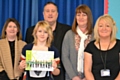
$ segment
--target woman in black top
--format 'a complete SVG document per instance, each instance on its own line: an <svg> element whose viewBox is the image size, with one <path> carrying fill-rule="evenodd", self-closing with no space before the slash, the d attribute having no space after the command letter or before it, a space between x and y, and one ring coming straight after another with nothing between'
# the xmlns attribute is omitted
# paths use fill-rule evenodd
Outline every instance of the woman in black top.
<svg viewBox="0 0 120 80"><path fill-rule="evenodd" d="M116 28L115 23L111 16L107 15L102 15L104 16L99 17L95 25L94 30L94 35L95 41L90 42L86 48L85 51L85 62L84 60L85 68L85 75L87 79L88 80L120 80L120 70L119 72L120 68L119 63L120 44L120 40L116 39Z"/></svg>

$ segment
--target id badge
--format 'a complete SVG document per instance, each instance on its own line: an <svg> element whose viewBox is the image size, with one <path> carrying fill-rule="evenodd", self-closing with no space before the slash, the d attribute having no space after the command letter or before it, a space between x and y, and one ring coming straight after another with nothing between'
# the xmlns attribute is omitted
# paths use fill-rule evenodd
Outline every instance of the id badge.
<svg viewBox="0 0 120 80"><path fill-rule="evenodd" d="M101 71L101 75L102 77L106 76L110 76L110 70L108 69L102 69Z"/></svg>

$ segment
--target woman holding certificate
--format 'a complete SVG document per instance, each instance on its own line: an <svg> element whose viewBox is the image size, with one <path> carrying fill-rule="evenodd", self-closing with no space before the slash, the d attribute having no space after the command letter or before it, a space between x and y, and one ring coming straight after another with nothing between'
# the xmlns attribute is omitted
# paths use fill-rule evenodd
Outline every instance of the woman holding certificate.
<svg viewBox="0 0 120 80"><path fill-rule="evenodd" d="M54 75L58 75L60 73L60 69L57 66L57 61L59 61L59 55L58 51L55 47L51 45L51 43L53 39L53 35L52 30L48 23L45 21L39 21L36 25L34 29L33 34L34 39L33 43L25 45L22 51L22 58L26 59L21 61L19 66L21 70L22 69L27 69L25 68L29 65L29 67L31 67L30 69L32 69L33 66L34 67L39 67L36 70L28 70L27 71L26 79L29 80L52 80L52 74ZM45 54L49 54L50 53L49 52L54 52L53 58L54 58L51 63L51 64L50 66L50 62L45 61L45 57L47 56L47 58L51 58ZM29 53L29 51L32 51L31 60L31 62L27 62L27 59L30 57L26 55L30 54ZM49 69L51 65L52 68L54 69L51 71L47 70L47 67L46 69L44 68L43 67L46 67L47 65ZM42 67L44 70L40 70L41 66L42 64ZM37 54L38 52L38 56L37 56L34 54ZM35 61L33 58L35 58L35 56L36 56L36 57ZM31 64L27 64L26 66L26 63L30 63ZM36 51L36 53L32 53L35 51ZM46 52L48 52L49 53L45 53ZM44 52L43 54L42 52L43 52Z"/></svg>

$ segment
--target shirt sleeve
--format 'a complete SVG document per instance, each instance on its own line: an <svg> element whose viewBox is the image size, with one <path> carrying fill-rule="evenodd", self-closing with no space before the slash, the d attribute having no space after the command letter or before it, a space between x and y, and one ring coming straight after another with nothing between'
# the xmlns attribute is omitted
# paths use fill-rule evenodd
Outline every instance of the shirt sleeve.
<svg viewBox="0 0 120 80"><path fill-rule="evenodd" d="M88 53L92 54L92 48L95 48L93 46L94 42L93 41L89 43L86 47L84 51L84 52L88 52Z"/></svg>

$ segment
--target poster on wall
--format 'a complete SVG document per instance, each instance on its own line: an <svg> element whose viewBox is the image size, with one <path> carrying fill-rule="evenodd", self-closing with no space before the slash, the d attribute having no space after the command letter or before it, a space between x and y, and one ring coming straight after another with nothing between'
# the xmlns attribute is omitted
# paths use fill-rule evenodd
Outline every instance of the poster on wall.
<svg viewBox="0 0 120 80"><path fill-rule="evenodd" d="M117 33L116 37L119 39L120 39L120 18L119 17L120 13L120 9L119 11L120 7L120 0L104 0L104 14L107 14L111 15L115 22L118 30Z"/></svg>
<svg viewBox="0 0 120 80"><path fill-rule="evenodd" d="M29 70L42 71L53 71L52 62L54 58L54 51L42 51L30 50L26 50L26 69L24 70Z"/></svg>

